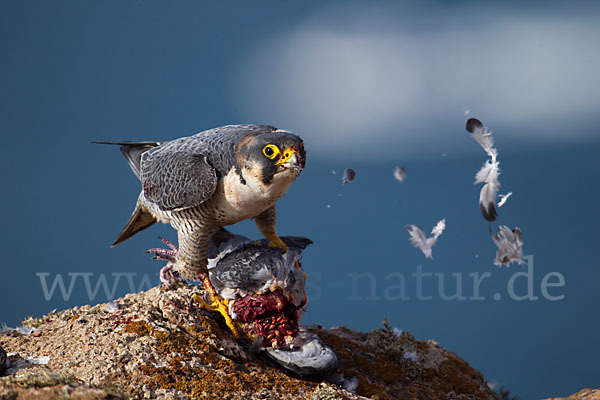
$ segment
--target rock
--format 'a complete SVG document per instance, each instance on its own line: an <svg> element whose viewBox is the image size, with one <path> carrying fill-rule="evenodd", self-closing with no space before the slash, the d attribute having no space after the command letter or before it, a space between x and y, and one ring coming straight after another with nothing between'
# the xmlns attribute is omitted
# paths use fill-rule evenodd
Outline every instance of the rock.
<svg viewBox="0 0 600 400"><path fill-rule="evenodd" d="M7 363L8 359L7 358L7 354L5 350L1 347L0 348L0 376L2 376L6 370L7 368Z"/></svg>
<svg viewBox="0 0 600 400"><path fill-rule="evenodd" d="M545 400L600 400L600 388L596 389L584 389L579 392L572 395L566 398L550 398Z"/></svg>
<svg viewBox="0 0 600 400"><path fill-rule="evenodd" d="M0 334L0 345L10 353L10 364L0 382L0 398L52 398L67 397L87 399L121 398L184 399L399 399L482 399L497 398L488 386L482 375L453 353L444 349L435 342L417 340L408 333L398 333L387 325L368 333L357 332L343 327L327 329L318 326L306 327L309 333L317 336L337 354L338 366L329 376L318 378L303 378L276 366L272 362L250 350L253 346L235 341L219 315L190 306L189 298L199 287L181 285L175 288L156 287L146 292L129 294L110 305L85 306L59 312L37 319L29 318L25 323L38 328L39 336L26 335L13 331Z"/></svg>

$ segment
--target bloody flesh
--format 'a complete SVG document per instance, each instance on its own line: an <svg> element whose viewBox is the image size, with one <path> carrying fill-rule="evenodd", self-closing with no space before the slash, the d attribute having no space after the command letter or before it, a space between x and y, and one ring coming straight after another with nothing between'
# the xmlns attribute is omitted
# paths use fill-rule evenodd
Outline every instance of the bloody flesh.
<svg viewBox="0 0 600 400"><path fill-rule="evenodd" d="M280 289L260 295L249 296L236 300L233 306L233 311L236 316L236 320L242 323L243 328L249 335L262 337L274 347L282 346L286 344L286 338L294 338L298 333L298 307L285 296Z"/></svg>

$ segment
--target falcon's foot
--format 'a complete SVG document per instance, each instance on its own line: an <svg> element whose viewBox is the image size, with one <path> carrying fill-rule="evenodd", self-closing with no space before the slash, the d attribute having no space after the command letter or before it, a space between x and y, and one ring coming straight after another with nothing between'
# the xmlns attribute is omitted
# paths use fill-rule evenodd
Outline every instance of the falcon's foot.
<svg viewBox="0 0 600 400"><path fill-rule="evenodd" d="M208 274L203 274L202 281L211 299L211 304L207 303L200 294L194 294L192 297L192 301L202 308L211 311L219 312L224 318L227 325L236 339L240 338L240 334L237 326L229 314L229 301L218 295L209 279Z"/></svg>
<svg viewBox="0 0 600 400"><path fill-rule="evenodd" d="M280 248L286 251L288 250L288 246L275 234L266 236L270 241L270 242L268 246L271 247L275 247Z"/></svg>
<svg viewBox="0 0 600 400"><path fill-rule="evenodd" d="M175 265L176 257L178 250L177 246L165 238L160 237L160 240L167 245L170 249L158 248L153 248L146 251L148 253L154 253L155 255L152 259L167 261L167 263L160 271L159 275L161 282L168 286L175 282L182 282L184 281L173 267Z"/></svg>

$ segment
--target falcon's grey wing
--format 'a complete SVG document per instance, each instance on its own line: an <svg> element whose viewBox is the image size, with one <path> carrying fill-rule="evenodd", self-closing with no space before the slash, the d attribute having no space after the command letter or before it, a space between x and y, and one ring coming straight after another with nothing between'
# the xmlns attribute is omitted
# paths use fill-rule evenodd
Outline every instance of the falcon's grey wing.
<svg viewBox="0 0 600 400"><path fill-rule="evenodd" d="M122 153L125 157L130 167L138 179L141 180L140 167L141 155L145 152L151 149L160 145L160 142L154 142L150 141L146 142L132 142L128 141L116 142L99 141L95 141L94 144L100 144L119 145Z"/></svg>
<svg viewBox="0 0 600 400"><path fill-rule="evenodd" d="M150 150L142 154L141 165L141 180L146 199L158 205L161 210L178 210L196 206L204 202L212 196L217 186L217 175L215 169L208 163L206 155L196 152L186 151L186 143L182 141L176 141Z"/></svg>

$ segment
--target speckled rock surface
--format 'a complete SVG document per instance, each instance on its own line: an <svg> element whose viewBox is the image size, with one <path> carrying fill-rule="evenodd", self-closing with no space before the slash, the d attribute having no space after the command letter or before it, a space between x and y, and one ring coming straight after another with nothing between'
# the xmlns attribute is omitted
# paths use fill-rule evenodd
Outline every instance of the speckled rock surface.
<svg viewBox="0 0 600 400"><path fill-rule="evenodd" d="M6 371L7 367L7 354L5 350L1 347L0 348L0 376Z"/></svg>
<svg viewBox="0 0 600 400"><path fill-rule="evenodd" d="M344 328L309 327L310 331L317 334L337 353L340 363L337 371L326 379L301 379L267 363L234 340L218 315L190 306L190 295L200 288L185 286L169 289L160 286L137 294L130 294L112 303L78 307L36 319L27 319L25 324L35 328L32 333L6 332L0 334L0 344L8 353L9 364L4 376L0 378L0 399L26 398L135 399L403 399L483 399L496 398L481 374L455 355L432 341L415 340L410 334L394 332L388 325L365 334Z"/></svg>
<svg viewBox="0 0 600 400"><path fill-rule="evenodd" d="M600 388L598 389L584 389L577 393L565 398L550 398L545 400L600 400Z"/></svg>

